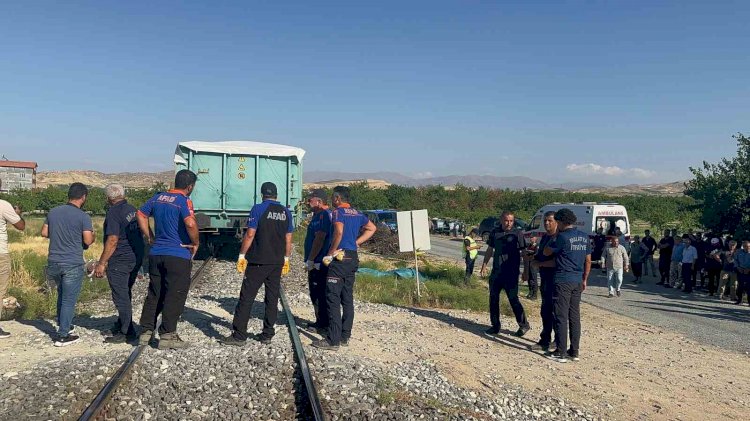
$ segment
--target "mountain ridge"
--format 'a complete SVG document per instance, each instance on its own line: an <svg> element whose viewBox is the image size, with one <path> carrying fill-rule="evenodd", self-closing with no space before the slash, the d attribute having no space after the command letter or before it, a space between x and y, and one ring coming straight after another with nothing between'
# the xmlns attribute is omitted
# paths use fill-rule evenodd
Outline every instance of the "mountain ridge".
<svg viewBox="0 0 750 421"><path fill-rule="evenodd" d="M685 180L668 183L632 184L618 186L610 186L594 183L577 183L573 182L552 184L528 177L520 176L511 176L507 177L484 175L454 175L419 178L409 176L395 172L376 172L372 173L321 171L306 171L303 177L306 187L329 187L336 184L349 184L368 180L375 188L384 188L392 184L416 187L432 185L440 185L450 188L458 184L474 188L480 187L516 190L528 189L535 190L560 190L584 193L593 193L615 195L634 195L641 194L674 196L683 194ZM111 183L119 183L128 188L146 188L158 183L170 185L174 177L174 171L104 173L99 171L83 170L73 170L69 171L46 171L37 173L37 186L43 188L52 185L68 185L74 182L81 182L89 186L103 187Z"/></svg>

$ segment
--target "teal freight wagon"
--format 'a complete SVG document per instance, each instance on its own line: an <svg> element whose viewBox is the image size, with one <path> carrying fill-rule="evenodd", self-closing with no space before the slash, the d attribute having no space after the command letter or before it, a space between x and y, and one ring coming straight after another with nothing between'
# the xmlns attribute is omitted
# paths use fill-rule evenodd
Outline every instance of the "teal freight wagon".
<svg viewBox="0 0 750 421"><path fill-rule="evenodd" d="M278 191L278 201L290 209L295 218L295 223L299 224L302 193L302 160L306 151L296 147L258 142L240 141L209 142L199 141L186 141L178 144L174 157L175 171L188 169L197 174L198 179L191 197L194 207L196 217L202 237L201 241L214 251L216 245L235 241L240 238L246 225L247 217L252 206L261 202L260 187L263 183L269 181L276 184Z"/></svg>

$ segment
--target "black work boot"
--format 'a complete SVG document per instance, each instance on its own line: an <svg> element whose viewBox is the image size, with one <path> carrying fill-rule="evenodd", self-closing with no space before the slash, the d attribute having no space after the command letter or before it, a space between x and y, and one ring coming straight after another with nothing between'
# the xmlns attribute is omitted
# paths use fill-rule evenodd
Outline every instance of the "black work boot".
<svg viewBox="0 0 750 421"><path fill-rule="evenodd" d="M334 351L338 351L340 346L336 345L332 345L325 339L320 339L322 340L315 341L311 344L315 347L323 350Z"/></svg>

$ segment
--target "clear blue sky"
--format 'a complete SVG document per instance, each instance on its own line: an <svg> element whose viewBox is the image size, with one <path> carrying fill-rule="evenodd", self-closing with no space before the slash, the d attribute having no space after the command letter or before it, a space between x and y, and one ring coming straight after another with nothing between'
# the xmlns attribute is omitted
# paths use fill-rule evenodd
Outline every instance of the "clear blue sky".
<svg viewBox="0 0 750 421"><path fill-rule="evenodd" d="M107 172L168 170L177 140L258 140L307 148L306 170L396 171L412 175L484 174L532 176L546 181L589 180L614 184L672 181L690 177L687 167L734 154L733 132L750 133L750 2L658 1L505 2L501 1L257 2L93 2L14 1L0 4L0 152L12 159L38 161L41 169L93 169Z"/></svg>

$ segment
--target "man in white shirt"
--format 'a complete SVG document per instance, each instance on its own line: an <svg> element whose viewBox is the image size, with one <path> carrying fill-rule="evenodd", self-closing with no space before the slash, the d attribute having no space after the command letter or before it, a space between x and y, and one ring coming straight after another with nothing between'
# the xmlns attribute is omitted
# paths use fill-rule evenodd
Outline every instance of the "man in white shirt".
<svg viewBox="0 0 750 421"><path fill-rule="evenodd" d="M2 311L2 301L9 285L11 266L11 260L9 252L8 239L8 224L19 230L25 230L25 222L21 216L21 209L13 206L8 202L4 200L0 200L0 316ZM0 328L0 339L9 337L11 335Z"/></svg>
<svg viewBox="0 0 750 421"><path fill-rule="evenodd" d="M694 280L692 277L692 271L698 258L697 249L691 245L690 235L686 234L683 237L684 248L682 258L682 275L684 287L684 292L688 293L692 293Z"/></svg>
<svg viewBox="0 0 750 421"><path fill-rule="evenodd" d="M609 292L608 298L612 298L616 292L618 298L621 294L621 289L624 273L628 272L630 264L628 254L625 248L619 242L619 237L613 236L610 240L610 243L604 250L603 256L607 273Z"/></svg>

